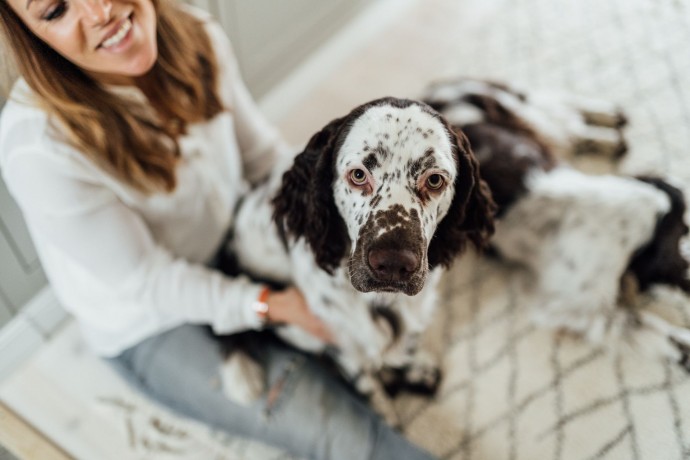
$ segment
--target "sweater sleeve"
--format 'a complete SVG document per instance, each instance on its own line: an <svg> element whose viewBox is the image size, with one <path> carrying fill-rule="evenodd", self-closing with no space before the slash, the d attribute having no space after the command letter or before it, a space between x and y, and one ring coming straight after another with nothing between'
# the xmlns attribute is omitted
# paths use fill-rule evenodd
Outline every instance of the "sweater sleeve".
<svg viewBox="0 0 690 460"><path fill-rule="evenodd" d="M207 24L207 30L217 56L220 74L219 79L220 91L233 116L236 136L240 149L245 177L251 184L255 184L268 176L280 155L291 155L291 150L278 131L265 117L257 106L245 85L234 53L229 40L220 26L212 21Z"/></svg>
<svg viewBox="0 0 690 460"><path fill-rule="evenodd" d="M141 216L123 203L107 188L95 182L85 173L80 173L70 159L32 149L15 153L6 163L2 171L9 190L19 204L34 235L86 271L113 296L124 301L133 301L155 311L156 316L172 321L210 324L217 333L224 334L259 327L260 321L251 308L251 304L257 297L261 287L242 277L232 279L200 264L194 264L177 257L156 242Z"/></svg>

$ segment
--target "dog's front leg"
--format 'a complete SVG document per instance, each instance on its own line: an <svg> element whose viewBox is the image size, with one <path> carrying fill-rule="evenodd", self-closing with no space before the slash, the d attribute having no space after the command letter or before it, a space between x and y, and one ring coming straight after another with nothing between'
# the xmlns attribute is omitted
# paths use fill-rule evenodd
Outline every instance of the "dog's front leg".
<svg viewBox="0 0 690 460"><path fill-rule="evenodd" d="M420 344L422 335L431 321L438 304L437 287L441 277L441 270L435 270L430 275L424 290L414 297L405 299L399 302L397 309L399 319L398 336L393 335L383 355L383 365L380 372L380 377L390 395L394 395L401 390L406 390L422 394L431 395L435 394L439 386L442 374L437 356L427 350ZM379 323L380 329L386 325Z"/></svg>

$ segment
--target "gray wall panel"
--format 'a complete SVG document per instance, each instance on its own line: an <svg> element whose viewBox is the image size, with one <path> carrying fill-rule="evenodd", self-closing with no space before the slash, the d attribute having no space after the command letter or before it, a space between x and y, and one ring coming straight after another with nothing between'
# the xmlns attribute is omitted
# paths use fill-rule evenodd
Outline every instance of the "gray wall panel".
<svg viewBox="0 0 690 460"><path fill-rule="evenodd" d="M6 324L13 317L15 312L10 308L0 291L0 328Z"/></svg>
<svg viewBox="0 0 690 460"><path fill-rule="evenodd" d="M13 241L17 235L4 233L6 226L0 226L0 288L4 294L12 309L17 310L34 296L46 283L46 279L40 267L36 262L31 265L26 265L25 260L18 256L17 246ZM6 221L4 213L4 209L0 209L2 213L2 222Z"/></svg>
<svg viewBox="0 0 690 460"><path fill-rule="evenodd" d="M21 212L12 199L8 191L4 182L0 179L0 231L4 234L14 253L15 257L28 273L32 272L38 268L39 261L28 231L22 217Z"/></svg>

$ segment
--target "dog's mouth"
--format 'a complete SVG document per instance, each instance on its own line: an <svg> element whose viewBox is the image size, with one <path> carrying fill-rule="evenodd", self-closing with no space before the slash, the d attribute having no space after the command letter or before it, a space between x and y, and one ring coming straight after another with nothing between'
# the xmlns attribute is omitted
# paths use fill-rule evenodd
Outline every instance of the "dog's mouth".
<svg viewBox="0 0 690 460"><path fill-rule="evenodd" d="M413 296L419 293L423 287L425 282L425 276L416 277L410 281L404 282L382 282L372 277L366 276L359 276L351 271L350 276L351 282L354 288L361 292L403 293L409 296Z"/></svg>

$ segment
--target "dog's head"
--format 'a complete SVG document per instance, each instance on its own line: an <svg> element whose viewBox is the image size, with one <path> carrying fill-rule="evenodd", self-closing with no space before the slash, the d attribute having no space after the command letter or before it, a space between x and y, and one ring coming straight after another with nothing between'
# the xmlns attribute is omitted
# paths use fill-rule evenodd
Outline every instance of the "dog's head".
<svg viewBox="0 0 690 460"><path fill-rule="evenodd" d="M284 174L282 187L274 200L276 221L282 234L304 239L311 248L320 267L332 273L349 254L348 268L352 285L360 291L391 291L414 295L422 289L429 269L439 265L448 266L469 242L482 249L493 232L493 216L495 208L488 189L479 176L478 165L463 134L454 133L438 113L423 103L385 97L360 106L344 117L334 120L312 137L304 151L296 157L293 167Z"/></svg>

